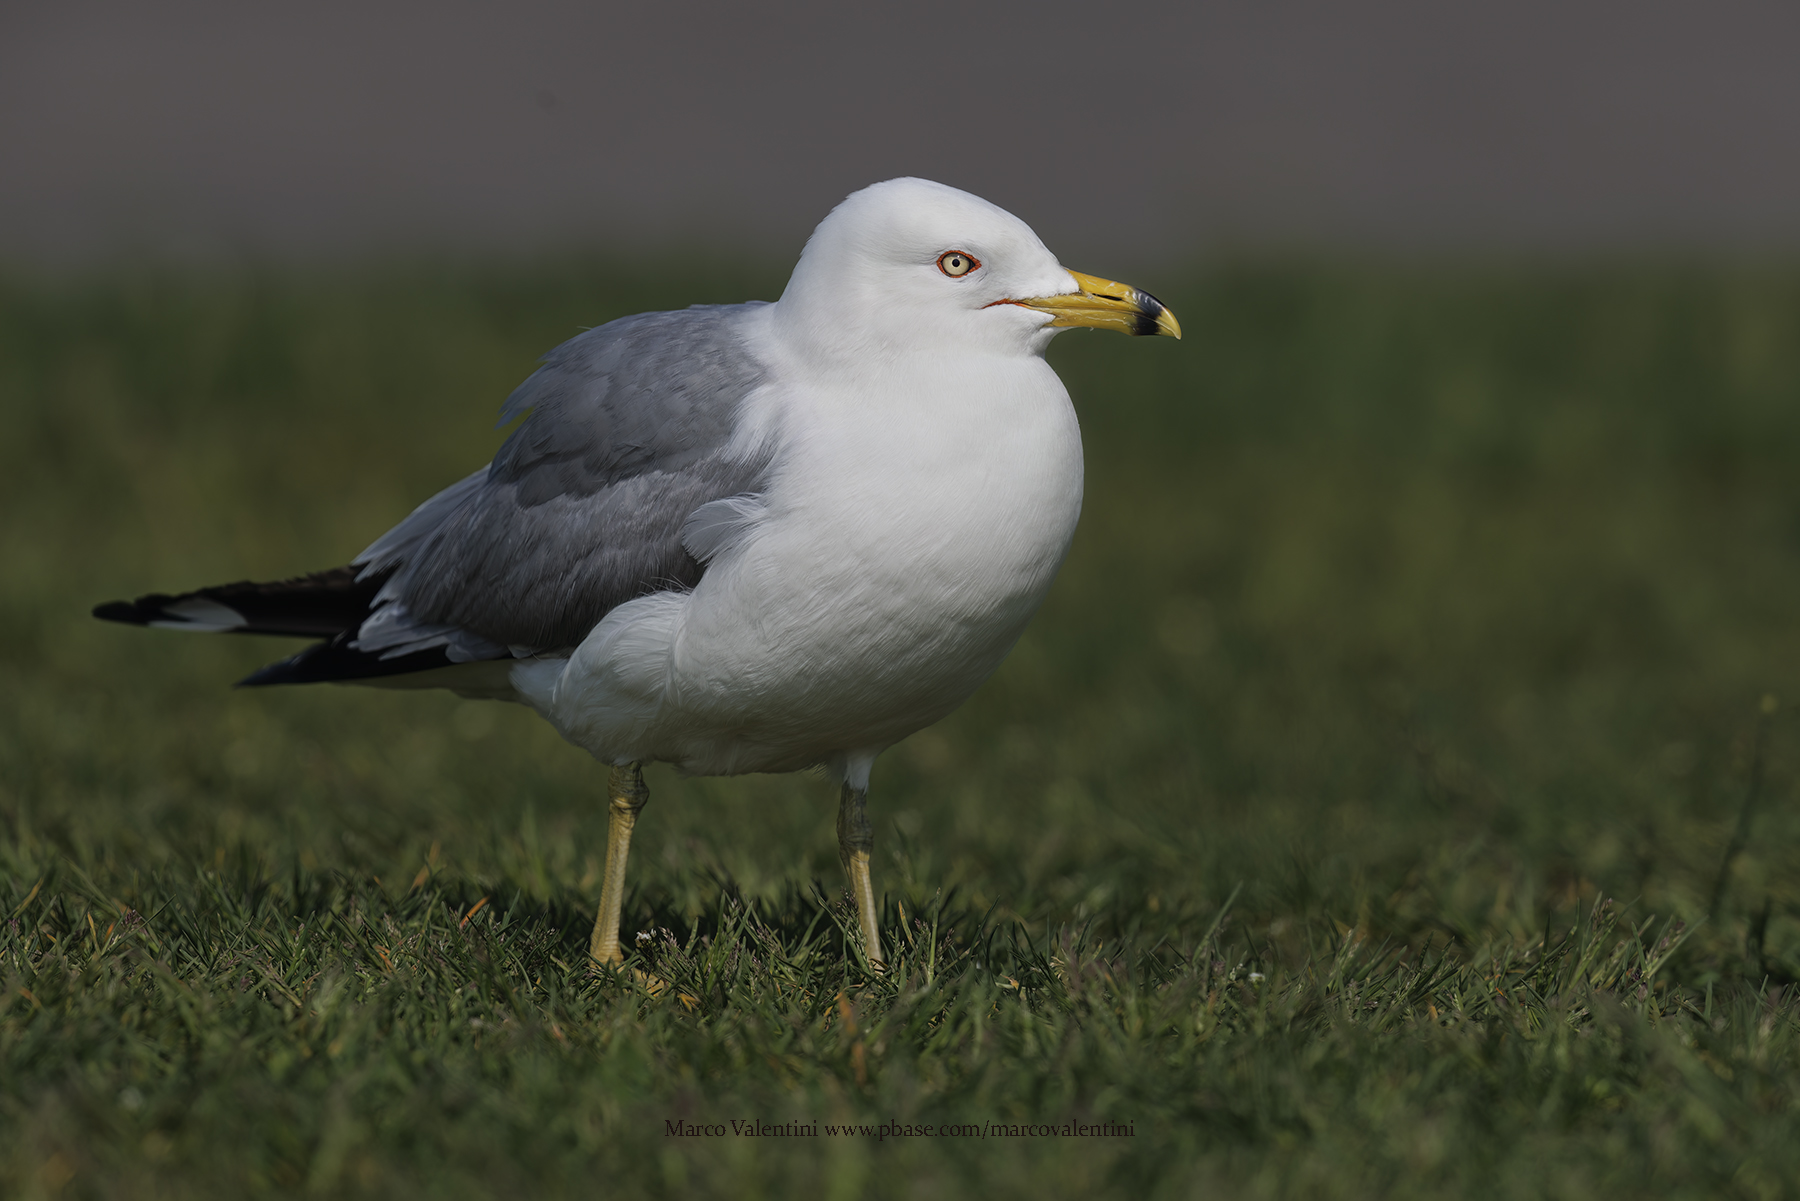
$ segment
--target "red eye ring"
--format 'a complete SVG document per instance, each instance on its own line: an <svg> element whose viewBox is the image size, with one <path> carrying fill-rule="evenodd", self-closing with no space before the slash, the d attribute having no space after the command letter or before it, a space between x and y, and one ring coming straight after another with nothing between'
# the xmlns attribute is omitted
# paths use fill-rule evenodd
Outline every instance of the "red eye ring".
<svg viewBox="0 0 1800 1201"><path fill-rule="evenodd" d="M950 250L939 256L937 266L942 273L951 278L963 278L981 267L980 261L970 254L959 250Z"/></svg>

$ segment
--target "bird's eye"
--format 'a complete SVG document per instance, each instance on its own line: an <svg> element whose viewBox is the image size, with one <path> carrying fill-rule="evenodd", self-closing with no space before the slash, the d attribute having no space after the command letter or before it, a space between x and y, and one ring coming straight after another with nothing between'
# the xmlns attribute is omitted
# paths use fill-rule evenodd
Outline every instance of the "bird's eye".
<svg viewBox="0 0 1800 1201"><path fill-rule="evenodd" d="M959 278L980 267L981 263L968 253L952 250L941 255L937 261L939 268L945 275L955 278Z"/></svg>

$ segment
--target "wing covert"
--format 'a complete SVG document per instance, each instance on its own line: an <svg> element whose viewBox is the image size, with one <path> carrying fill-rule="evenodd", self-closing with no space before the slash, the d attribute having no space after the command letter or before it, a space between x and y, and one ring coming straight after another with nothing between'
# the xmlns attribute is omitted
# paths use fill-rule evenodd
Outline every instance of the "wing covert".
<svg viewBox="0 0 1800 1201"><path fill-rule="evenodd" d="M681 544L682 526L696 509L713 501L760 490L773 453L767 445L744 447L736 437L744 401L768 375L737 334L735 324L753 306L739 305L637 315L586 332L554 349L502 407L502 421L528 414L488 466L428 500L356 559L365 579L391 571L358 638L359 649L397 655L440 645L459 659L572 647L614 606L649 592L697 584L705 566Z"/></svg>

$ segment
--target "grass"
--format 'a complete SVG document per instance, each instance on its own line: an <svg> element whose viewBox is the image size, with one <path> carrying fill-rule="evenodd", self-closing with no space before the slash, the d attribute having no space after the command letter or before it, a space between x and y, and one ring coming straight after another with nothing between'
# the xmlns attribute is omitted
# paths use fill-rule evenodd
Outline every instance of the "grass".
<svg viewBox="0 0 1800 1201"><path fill-rule="evenodd" d="M1266 265L1215 269L1165 291L1188 333L1182 344L1075 335L1055 347L1089 442L1088 512L1056 592L1008 664L962 711L883 757L870 799L892 972L872 979L846 950L828 785L809 776L686 781L658 768L636 840L626 920L641 959L691 999L658 998L582 962L604 847L603 773L523 710L336 687L235 694L226 685L285 646L102 627L85 614L105 598L333 565L492 451L494 407L540 352L580 327L638 309L774 294L773 272L586 264L534 271L113 279L0 289L0 1053L0 1193L20 1197L459 1196L1784 1197L1800 1191L1800 812L1791 698L1800 699L1800 272L1629 267L1503 272ZM1128 1135L1024 1134L1028 1126L1112 1123ZM817 1124L818 1135L738 1135L743 1122Z"/></svg>

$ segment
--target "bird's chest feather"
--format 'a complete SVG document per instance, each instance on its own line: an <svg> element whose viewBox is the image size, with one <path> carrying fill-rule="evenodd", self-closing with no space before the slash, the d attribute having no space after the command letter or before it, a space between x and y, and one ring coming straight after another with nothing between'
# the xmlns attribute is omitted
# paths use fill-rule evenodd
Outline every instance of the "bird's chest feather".
<svg viewBox="0 0 1800 1201"><path fill-rule="evenodd" d="M1081 504L1082 462L1078 427L1062 383L1041 359L967 368L949 377L922 373L883 394L829 398L805 411L768 495L769 516L737 560L702 582L690 632L706 642L707 610L755 615L764 649L800 662L815 643L863 658L868 672L962 670L1002 656L1041 600L1069 545Z"/></svg>

